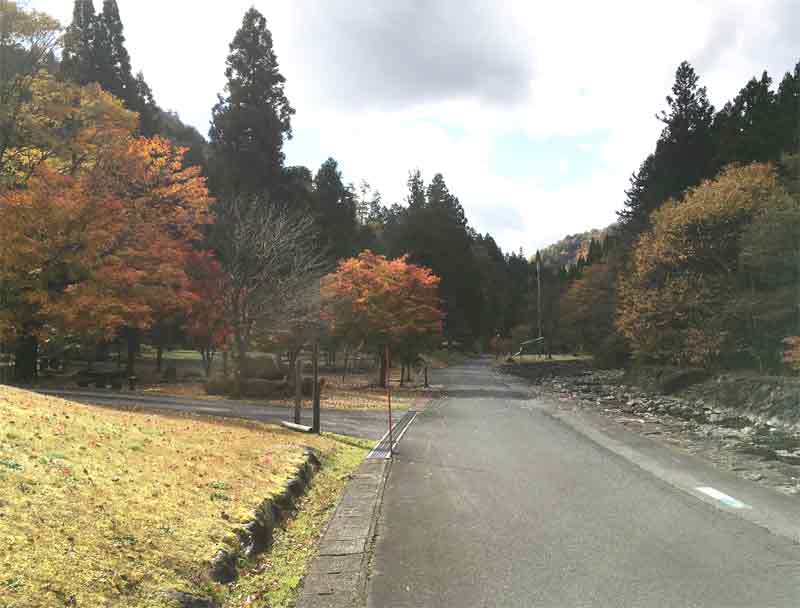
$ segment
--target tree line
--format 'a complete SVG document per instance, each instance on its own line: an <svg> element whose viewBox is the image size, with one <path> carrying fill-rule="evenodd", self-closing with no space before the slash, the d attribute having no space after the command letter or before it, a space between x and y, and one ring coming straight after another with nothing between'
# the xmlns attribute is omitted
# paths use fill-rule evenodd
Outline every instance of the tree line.
<svg viewBox="0 0 800 608"><path fill-rule="evenodd" d="M392 329L391 340L409 361L420 348L431 348L442 341L471 349L523 322L528 312L528 264L522 253L505 254L491 237L471 229L462 206L439 173L426 182L418 170L409 173L407 200L384 204L380 194L366 183L348 184L333 157L316 170L287 165L283 145L292 135L292 109L265 16L252 7L231 42L225 73L227 83L213 108L208 138L182 123L177 113L161 110L142 72L133 75L117 1L105 0L98 12L91 0L75 0L72 23L65 30L50 16L5 0L0 40L0 336L1 349L13 355L17 381L34 381L40 358L78 351L102 358L113 343L125 345L130 375L143 341L161 350L180 344L198 348L209 371L218 351L233 355L237 382L246 372L248 353L253 349L286 351L294 358L311 339L325 339L330 348L375 347L374 337L331 329L338 298L352 297L337 289L320 290L320 283L355 286L355 281L322 277L351 267L336 264L359 257L363 277L406 267L413 285L425 285L426 302L390 313L408 330L401 340Z"/></svg>
<svg viewBox="0 0 800 608"><path fill-rule="evenodd" d="M605 244L593 243L594 253L569 270L555 269L561 279L553 286L556 326L551 328L551 338L558 348L588 351L610 366L635 361L690 366L748 368L777 372L796 365L800 315L800 65L785 74L776 88L767 72L748 81L735 98L716 111L692 66L685 61L678 68L667 108L658 115L664 127L654 149L631 178L620 220Z"/></svg>

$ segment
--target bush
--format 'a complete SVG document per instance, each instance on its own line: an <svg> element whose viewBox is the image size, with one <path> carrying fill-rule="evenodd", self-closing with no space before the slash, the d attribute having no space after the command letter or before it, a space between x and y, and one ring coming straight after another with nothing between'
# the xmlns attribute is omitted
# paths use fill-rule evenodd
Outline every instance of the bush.
<svg viewBox="0 0 800 608"><path fill-rule="evenodd" d="M266 398L271 397L286 389L287 385L285 381L281 380L247 379L243 382L242 389L243 396L254 398Z"/></svg>
<svg viewBox="0 0 800 608"><path fill-rule="evenodd" d="M627 340L617 332L613 332L602 341L598 347L591 352L596 367L603 369L609 369L625 367L630 363L631 355L630 349Z"/></svg>
<svg viewBox="0 0 800 608"><path fill-rule="evenodd" d="M285 374L281 367L279 356L273 354L269 354L256 359L247 359L244 368L244 377L247 378L267 380L280 380L284 378Z"/></svg>
<svg viewBox="0 0 800 608"><path fill-rule="evenodd" d="M232 379L219 376L217 377L213 377L205 383L205 387L207 395L226 395L230 393L232 389Z"/></svg>

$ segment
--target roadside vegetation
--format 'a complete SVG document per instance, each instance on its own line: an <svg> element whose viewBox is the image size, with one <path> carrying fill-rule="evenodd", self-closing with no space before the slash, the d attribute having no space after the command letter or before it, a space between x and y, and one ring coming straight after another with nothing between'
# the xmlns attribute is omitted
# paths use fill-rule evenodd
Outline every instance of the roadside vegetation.
<svg viewBox="0 0 800 608"><path fill-rule="evenodd" d="M373 442L328 435L325 436L341 444L332 454L325 455L322 459L322 466L307 494L298 503L298 515L276 534L272 549L242 571L240 578L224 595L223 608L291 608L294 604L301 581L311 560L316 554L316 544L333 512L350 476L361 463L367 451L375 446Z"/></svg>
<svg viewBox="0 0 800 608"><path fill-rule="evenodd" d="M794 375L800 368L800 158L800 63L775 82L766 72L749 80L736 96L719 109L713 107L697 72L685 61L676 69L674 85L658 118L664 127L651 153L632 176L618 223L603 231L588 233L580 244L572 236L535 257L529 267L530 302L528 320L494 342L499 352L514 352L533 335L543 335L547 354L588 353L598 366L665 365L783 375Z"/></svg>
<svg viewBox="0 0 800 608"><path fill-rule="evenodd" d="M366 448L331 437L292 434L267 425L215 421L194 417L169 417L89 407L12 388L0 387L0 606L7 608L51 608L59 606L166 606L160 592L171 589L216 595L224 592L206 576L207 562L238 526L250 519L258 503L280 490L302 460L304 447L317 449L325 465L306 503L314 508L289 528L308 527L302 535L309 547L345 479L366 455ZM300 539L290 534L292 548L280 544L273 560L280 563L285 552L296 551ZM293 572L301 572L307 552L292 557Z"/></svg>

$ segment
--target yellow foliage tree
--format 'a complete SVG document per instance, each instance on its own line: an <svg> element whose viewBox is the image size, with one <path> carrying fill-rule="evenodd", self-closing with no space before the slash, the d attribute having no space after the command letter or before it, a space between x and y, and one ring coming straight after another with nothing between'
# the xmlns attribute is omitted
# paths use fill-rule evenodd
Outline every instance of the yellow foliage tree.
<svg viewBox="0 0 800 608"><path fill-rule="evenodd" d="M744 295L756 293L756 300L763 300L771 286L762 285L755 288L750 279L752 272L761 273L764 263L760 263L746 272L746 245L764 242L765 234L755 238L754 227L780 209L795 204L780 184L773 166L761 164L726 168L716 179L705 182L689 192L683 201L670 201L652 215L652 229L642 236L633 253L630 270L619 278L619 304L617 325L630 342L637 359L695 366L708 366L718 361L723 353L739 353L751 350L755 315L752 298L748 300ZM780 338L772 348L779 353Z"/></svg>

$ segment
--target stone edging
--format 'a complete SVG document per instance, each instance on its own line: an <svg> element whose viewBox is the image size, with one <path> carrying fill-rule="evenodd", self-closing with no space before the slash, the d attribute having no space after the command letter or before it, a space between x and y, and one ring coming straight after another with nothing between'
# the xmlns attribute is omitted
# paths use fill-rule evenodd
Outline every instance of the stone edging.
<svg viewBox="0 0 800 608"><path fill-rule="evenodd" d="M229 547L219 549L208 564L208 574L212 580L225 584L233 582L238 577L237 564L240 558L249 559L267 550L271 545L275 528L279 527L294 509L297 499L304 494L314 474L320 468L320 460L314 451L308 448L304 452L303 462L299 465L283 489L277 494L265 500L257 507L253 519L234 531L235 539ZM216 603L208 598L175 591L168 591L163 594L183 608L215 608Z"/></svg>

